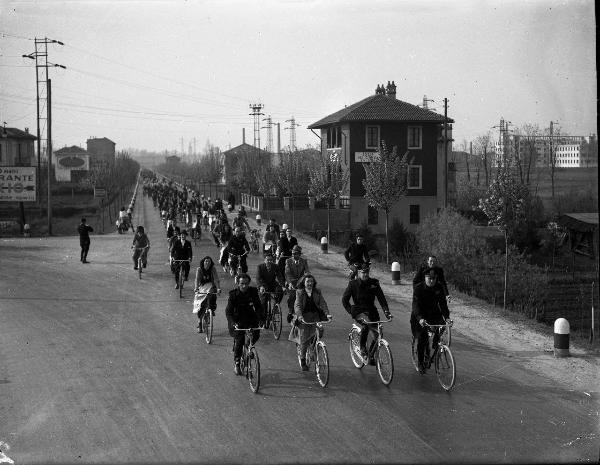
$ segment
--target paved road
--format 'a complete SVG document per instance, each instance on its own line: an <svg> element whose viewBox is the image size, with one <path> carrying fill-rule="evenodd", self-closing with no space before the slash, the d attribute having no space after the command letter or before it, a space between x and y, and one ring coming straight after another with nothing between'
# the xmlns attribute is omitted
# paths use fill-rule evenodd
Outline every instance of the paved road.
<svg viewBox="0 0 600 465"><path fill-rule="evenodd" d="M260 394L252 394L245 379L233 375L231 344L224 317L225 293L219 298L214 343L210 346L195 332L196 318L192 313L191 283L186 283L185 298L180 300L166 262L167 254L164 230L150 201L139 201L135 221L145 224L152 244L148 268L140 281L132 268L130 253L131 235L93 236L88 266L79 262L78 237L0 240L0 452L19 464L57 462L154 463L315 463L582 462L598 460L598 393L575 392L521 368L526 354L510 358L459 333L452 341L458 367L458 384L450 394L443 392L433 374L419 376L411 366L407 302L393 302L394 322L385 329L395 358L396 374L390 387L382 386L373 367L356 370L350 362L346 340L350 322L339 301L345 282L342 274L311 260L310 264L335 318L325 333L331 360L330 386L321 390L312 374L299 371L294 346L283 337L278 342L266 331L258 343L263 371ZM195 266L206 253L216 258L217 249L205 237L195 249ZM222 275L224 291L231 289L232 279ZM249 261L252 276L260 258L253 256Z"/></svg>

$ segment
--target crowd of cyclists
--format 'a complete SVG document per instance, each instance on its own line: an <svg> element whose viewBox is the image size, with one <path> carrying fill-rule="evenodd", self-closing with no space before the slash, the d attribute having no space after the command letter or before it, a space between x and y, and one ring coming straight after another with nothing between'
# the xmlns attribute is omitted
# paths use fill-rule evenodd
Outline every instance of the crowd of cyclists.
<svg viewBox="0 0 600 465"><path fill-rule="evenodd" d="M189 238L188 230L197 238L205 232L219 250L219 257L216 261L209 255L202 258L195 272L194 291L201 305L194 305L194 312L198 307L198 332L203 332L202 317L205 311L215 312L221 287L217 265L235 278L234 287L229 293L225 312L230 335L233 339L234 373L241 375L240 362L244 333L235 329L264 327L269 296L273 295L278 305L287 294L287 321L296 331L289 339L297 342L297 355L301 370L308 370L305 360L305 355L312 336L317 329L314 322L331 320L326 301L291 229L285 224L280 227L274 219L270 219L262 240L263 263L258 265L255 276L256 286L252 286L246 259L251 249L245 234L258 234L249 225L245 209L241 205L231 225L219 197L213 200L188 189L147 174L142 177L144 194L151 198L165 226L172 272L178 289L181 275L188 282L194 251ZM360 233L344 254L349 270L349 281L341 299L342 306L360 328L360 351L365 364L376 364L367 345L369 333L376 332L380 316L375 303L376 299L387 321L393 318L383 291L378 280L370 277L370 255ZM424 360L428 346L428 325L442 324L449 319L448 302L450 298L442 270L436 263L435 257L431 256L416 273L413 283L413 298L410 325L413 336L417 342L418 370L422 374L426 372ZM135 269L141 252L143 266L146 267L149 242L142 226L138 226L133 244L134 251L133 260ZM254 330L252 336L254 343L260 338L260 330ZM440 337L436 334L433 341L434 347Z"/></svg>

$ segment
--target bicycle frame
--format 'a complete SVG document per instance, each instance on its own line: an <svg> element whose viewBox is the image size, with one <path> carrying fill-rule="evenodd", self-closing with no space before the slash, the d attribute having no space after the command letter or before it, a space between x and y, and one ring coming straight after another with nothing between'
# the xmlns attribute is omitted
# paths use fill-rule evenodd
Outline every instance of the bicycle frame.
<svg viewBox="0 0 600 465"><path fill-rule="evenodd" d="M367 350L369 359L374 358L376 363L377 371L381 380L386 386L390 384L392 380L394 370L392 354L388 343L383 337L383 331L382 324L392 322L391 318L387 320L373 321L361 320L361 324L366 324L369 332L373 333L372 340L370 346ZM350 343L350 352L353 363L358 369L362 368L367 362L358 351L359 340L357 342L363 328L360 323L354 322L348 336ZM376 325L375 329L372 325Z"/></svg>
<svg viewBox="0 0 600 465"><path fill-rule="evenodd" d="M144 247L139 248L139 247L133 248L137 251L140 250L140 255L138 256L137 263L139 279L143 278L142 277L143 259L144 251L145 249L149 249L149 245Z"/></svg>
<svg viewBox="0 0 600 465"><path fill-rule="evenodd" d="M286 291L282 288L281 292L276 292L266 291L260 294L264 294L268 295L267 306L265 321L265 329L272 328L275 340L279 340L281 334L282 326L282 314L281 307L279 303L274 300L278 294L284 295ZM274 306L277 305L279 309L279 321L275 322Z"/></svg>
<svg viewBox="0 0 600 465"><path fill-rule="evenodd" d="M315 371L318 383L324 388L327 386L329 378L329 370L328 355L326 345L322 340L321 336L321 332L323 325L328 324L333 320L330 314L327 321L307 322L302 318L300 318L301 323L310 326L316 326L315 334L311 337L311 341L307 350L305 359L307 366L310 366L311 361L315 361Z"/></svg>
<svg viewBox="0 0 600 465"><path fill-rule="evenodd" d="M244 346L243 344L242 355L240 362L242 373L245 375L249 382L250 388L254 394L258 392L260 385L260 363L258 353L252 340L252 331L264 329L260 327L252 328L243 328L233 327L237 331L245 331Z"/></svg>
<svg viewBox="0 0 600 465"><path fill-rule="evenodd" d="M243 272L241 262L241 258L248 254L246 251L244 254L238 255L230 253L228 258L229 272L232 277L237 280L237 276ZM234 262L236 262L236 266L233 267Z"/></svg>
<svg viewBox="0 0 600 465"><path fill-rule="evenodd" d="M188 259L182 260L174 260L176 259L172 260L174 263L180 263L177 265L179 269L179 277L178 281L180 298L184 297L183 296L183 284L185 280L184 280L182 264L183 262L187 262L189 263L192 261Z"/></svg>
<svg viewBox="0 0 600 465"><path fill-rule="evenodd" d="M425 325L428 339L423 362L426 369L430 369L432 364L434 364L437 377L443 389L449 391L454 387L456 376L456 368L454 358L446 338L450 336L450 328L453 324L452 320L448 319L445 324L439 325ZM413 335L411 356L416 370L419 371L417 349L417 341ZM432 347L434 337L437 331L439 334L439 341L436 347Z"/></svg>

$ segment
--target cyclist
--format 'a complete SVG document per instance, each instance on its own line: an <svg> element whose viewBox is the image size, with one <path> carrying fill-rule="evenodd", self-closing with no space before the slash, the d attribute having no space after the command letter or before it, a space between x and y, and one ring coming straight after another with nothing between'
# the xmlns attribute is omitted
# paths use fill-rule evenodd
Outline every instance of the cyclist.
<svg viewBox="0 0 600 465"><path fill-rule="evenodd" d="M126 231L128 230L128 226L129 222L128 220L128 216L124 206L120 209L119 213L118 224L119 229Z"/></svg>
<svg viewBox="0 0 600 465"><path fill-rule="evenodd" d="M238 210L238 214L244 217L244 219L247 215L247 213L245 209L244 205L240 205L239 209Z"/></svg>
<svg viewBox="0 0 600 465"><path fill-rule="evenodd" d="M195 219L192 226L192 233L197 239L201 238L201 233L202 221L201 216L198 212L198 214L195 214Z"/></svg>
<svg viewBox="0 0 600 465"><path fill-rule="evenodd" d="M278 266L281 272L281 274L285 275L285 266L287 259L291 257L292 255L290 246L286 236L285 231L281 230L279 234L279 239L277 242L276 257Z"/></svg>
<svg viewBox="0 0 600 465"><path fill-rule="evenodd" d="M414 277L413 282L413 291L418 284L424 282L425 275L426 271L431 269L435 269L437 277L437 281L442 287L446 298L449 303L451 298L449 294L447 284L444 275L443 269L437 265L437 258L433 254L427 257L426 262L420 266Z"/></svg>
<svg viewBox="0 0 600 465"><path fill-rule="evenodd" d="M246 273L242 273L239 277L237 288L230 291L226 310L226 314L229 332L233 339L234 367L234 371L236 375L241 375L240 360L242 354L245 337L244 331L235 331L235 327L247 328L261 326L264 320L264 315L263 308L260 301L257 288L249 286L251 279ZM256 342L260 336L260 330L254 330L252 333L252 343Z"/></svg>
<svg viewBox="0 0 600 465"><path fill-rule="evenodd" d="M172 270L175 275L175 280L176 284L175 289L179 289L179 273L184 272L184 279L187 281L189 277L190 266L193 256L193 251L191 243L187 239L187 230L182 230L179 240L175 240L171 248L171 256L172 260L188 260L190 261L178 262L173 262Z"/></svg>
<svg viewBox="0 0 600 465"><path fill-rule="evenodd" d="M274 218L271 218L270 217L268 226L271 226L272 230L276 235L276 237L279 237L279 234L280 230L279 226L276 222Z"/></svg>
<svg viewBox="0 0 600 465"><path fill-rule="evenodd" d="M309 269L307 260L301 257L302 250L300 246L296 245L292 249L292 258L287 259L285 266L285 279L288 287L291 291L295 291L301 283L301 279L304 274L309 273ZM296 292L291 292L288 298L288 309L287 322L291 323L293 317L295 300L296 300Z"/></svg>
<svg viewBox="0 0 600 465"><path fill-rule="evenodd" d="M248 222L245 217L246 216L243 216L241 211L239 211L237 217L233 220L232 224L234 229L237 227L239 227L243 229L244 227L250 230L250 227Z"/></svg>
<svg viewBox="0 0 600 465"><path fill-rule="evenodd" d="M265 292L272 292L276 293L274 297L276 302L278 303L282 300L283 294L283 286L285 285L285 281L278 268L275 264L273 255L267 254L264 258L264 263L257 265L256 280L259 291L261 303L266 314L268 303L270 296Z"/></svg>
<svg viewBox="0 0 600 465"><path fill-rule="evenodd" d="M297 346L297 352L299 361L302 371L307 371L308 367L306 363L306 353L313 335L315 334L316 326L303 324L303 321L309 322L326 321L328 318L328 307L326 302L317 286L316 280L313 275L307 273L301 278L301 282L299 288L296 292L296 298L294 307L295 317L295 324L298 326L300 343Z"/></svg>
<svg viewBox="0 0 600 465"><path fill-rule="evenodd" d="M146 268L147 264L147 257L149 249L150 243L148 236L146 234L143 226L139 225L133 239L132 245L133 251L133 255L132 255L134 266L134 270L138 270L138 259L141 255L143 268Z"/></svg>
<svg viewBox="0 0 600 465"><path fill-rule="evenodd" d="M360 346L361 354L364 360L370 364L374 364L374 360L368 357L368 353L366 346L369 330L375 330L377 325L370 325L365 323L365 321L379 321L380 317L374 302L376 297L387 319L391 319L391 314L385 297L378 280L369 277L369 267L365 263L358 271L358 279L349 281L342 298L342 304L346 310L361 327ZM350 304L350 299L353 299L353 305Z"/></svg>
<svg viewBox="0 0 600 465"><path fill-rule="evenodd" d="M298 245L298 242L296 237L292 235L292 230L289 228L288 227L285 231L288 244L290 249L293 249L294 246Z"/></svg>
<svg viewBox="0 0 600 465"><path fill-rule="evenodd" d="M356 242L351 244L344 253L344 257L346 258L348 265L351 271L349 278L354 279L357 273L357 269L364 264L369 262L369 257L367 247L364 243L364 236L360 233L356 233Z"/></svg>
<svg viewBox="0 0 600 465"><path fill-rule="evenodd" d="M240 260L241 269L243 273L247 273L248 267L246 260L246 256L250 251L250 247L243 230L239 227L235 227L233 236L225 248L226 252L231 255L236 255L235 260ZM238 263L232 263L231 266L233 267L237 267Z"/></svg>
<svg viewBox="0 0 600 465"><path fill-rule="evenodd" d="M438 281L437 269L431 268L424 272L425 281L416 285L413 292L412 310L410 319L411 331L413 336L417 341L418 370L421 374L425 374L424 358L429 336L426 328L426 324L436 325L445 323L445 320L449 319L449 311L444 293L443 286ZM436 330L432 343L435 348L439 340L439 334Z"/></svg>
<svg viewBox="0 0 600 465"><path fill-rule="evenodd" d="M197 315L199 320L198 325L198 332L203 333L202 323L202 319L207 306L209 310L213 312L213 316L216 309L216 301L217 297L215 293L221 294L219 277L213 261L210 256L205 256L200 262L200 266L197 268L195 282L194 292L206 293L200 296L201 304L201 308ZM207 305L203 304L206 299Z"/></svg>
<svg viewBox="0 0 600 465"><path fill-rule="evenodd" d="M263 253L266 255L272 255L275 251L275 245L277 240L277 236L271 225L267 223L266 227L266 231L263 236Z"/></svg>

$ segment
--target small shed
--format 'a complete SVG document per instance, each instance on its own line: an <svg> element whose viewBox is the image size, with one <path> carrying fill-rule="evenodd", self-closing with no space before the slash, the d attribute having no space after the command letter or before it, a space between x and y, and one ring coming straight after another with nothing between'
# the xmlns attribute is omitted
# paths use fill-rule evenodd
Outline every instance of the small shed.
<svg viewBox="0 0 600 465"><path fill-rule="evenodd" d="M561 215L558 221L560 225L568 230L571 250L576 253L589 256L594 259L598 256L599 236L599 215L596 211L595 213L570 213Z"/></svg>

